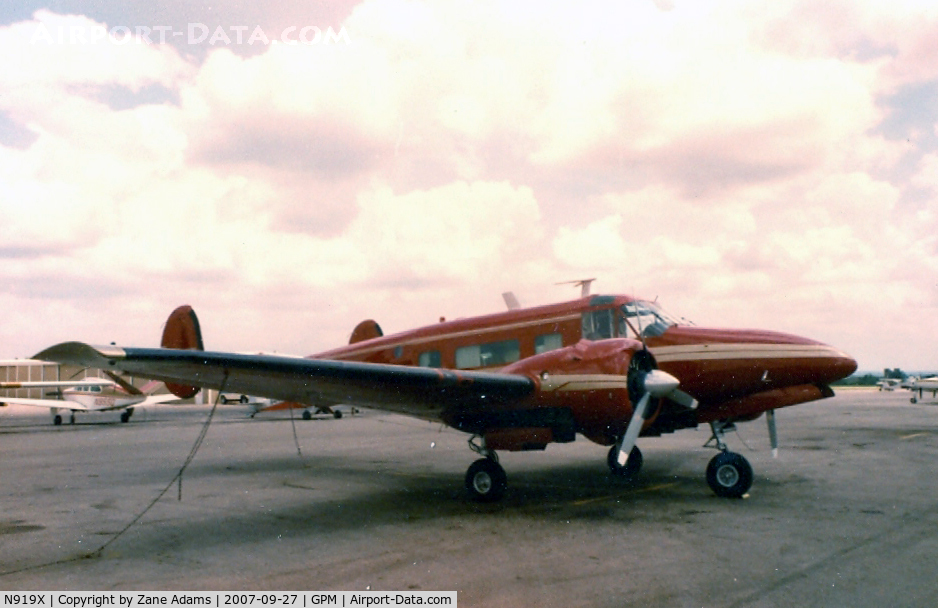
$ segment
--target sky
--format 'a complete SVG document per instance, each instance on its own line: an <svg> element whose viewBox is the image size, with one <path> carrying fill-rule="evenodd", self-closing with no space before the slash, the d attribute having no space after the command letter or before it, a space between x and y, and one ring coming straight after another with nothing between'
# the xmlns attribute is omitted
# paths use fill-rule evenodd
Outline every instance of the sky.
<svg viewBox="0 0 938 608"><path fill-rule="evenodd" d="M524 306L575 299L579 290L561 282L594 277L593 293L634 293L702 326L769 329L811 337L851 353L862 369L938 370L938 6L932 2L631 0L619 3L366 0L362 2L245 1L25 0L0 7L0 358L26 357L63 340L155 347L168 312L184 302L197 309L207 349L310 354L344 344L358 321L373 317L387 333L505 309L501 293L512 290Z"/></svg>

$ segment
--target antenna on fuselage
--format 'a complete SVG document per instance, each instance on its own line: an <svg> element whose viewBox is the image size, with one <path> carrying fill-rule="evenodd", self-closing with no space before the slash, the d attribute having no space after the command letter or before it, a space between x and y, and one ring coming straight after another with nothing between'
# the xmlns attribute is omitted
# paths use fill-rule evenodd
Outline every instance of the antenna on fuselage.
<svg viewBox="0 0 938 608"><path fill-rule="evenodd" d="M556 285L561 285L570 284L581 287L581 297L586 297L590 295L591 287L591 283L595 281L595 278L590 278L586 279L567 281L556 283Z"/></svg>
<svg viewBox="0 0 938 608"><path fill-rule="evenodd" d="M502 295L506 305L509 310L516 310L522 308L519 301L513 292L509 291L502 294Z"/></svg>

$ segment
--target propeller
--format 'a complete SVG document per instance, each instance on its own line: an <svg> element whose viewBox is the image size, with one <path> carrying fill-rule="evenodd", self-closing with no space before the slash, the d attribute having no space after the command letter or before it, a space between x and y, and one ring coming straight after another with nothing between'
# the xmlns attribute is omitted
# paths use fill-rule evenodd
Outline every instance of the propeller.
<svg viewBox="0 0 938 608"><path fill-rule="evenodd" d="M778 440L775 413L774 409L766 410L766 417L772 453L773 458L778 458Z"/></svg>
<svg viewBox="0 0 938 608"><path fill-rule="evenodd" d="M643 376L638 381L642 395L635 406L632 417L619 445L617 457L617 463L621 466L625 465L637 439L643 425L648 416L648 406L651 398L660 398L668 395L677 389L680 380L668 373L657 369L651 369L646 371L636 371Z"/></svg>

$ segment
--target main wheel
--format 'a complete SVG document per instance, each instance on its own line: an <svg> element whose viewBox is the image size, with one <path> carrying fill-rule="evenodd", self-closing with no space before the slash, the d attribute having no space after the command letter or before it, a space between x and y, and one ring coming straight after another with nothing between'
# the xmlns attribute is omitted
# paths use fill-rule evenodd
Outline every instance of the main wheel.
<svg viewBox="0 0 938 608"><path fill-rule="evenodd" d="M125 411L121 413L120 417L121 423L125 423L129 422L131 415L128 411Z"/></svg>
<svg viewBox="0 0 938 608"><path fill-rule="evenodd" d="M337 409L333 410L333 417L336 419L341 419L343 415L341 411Z"/></svg>
<svg viewBox="0 0 938 608"><path fill-rule="evenodd" d="M468 469L465 479L466 488L473 499L480 502L495 502L501 498L507 488L507 476L503 468L496 462L489 458L482 458L473 463Z"/></svg>
<svg viewBox="0 0 938 608"><path fill-rule="evenodd" d="M707 482L713 491L720 497L735 498L741 498L751 487L753 480L753 472L751 466L743 456L729 451L718 454L712 459L708 465L706 473Z"/></svg>
<svg viewBox="0 0 938 608"><path fill-rule="evenodd" d="M57 426L62 424L62 416L60 415L55 415L53 419L53 424Z"/></svg>
<svg viewBox="0 0 938 608"><path fill-rule="evenodd" d="M624 466L620 466L617 461L618 453L617 445L613 445L610 449L607 455L607 464L612 474L619 477L630 479L636 476L641 468L643 463L643 457L641 452L637 446L633 446L628 459Z"/></svg>
<svg viewBox="0 0 938 608"><path fill-rule="evenodd" d="M307 421L312 419L312 415L308 409L307 409L303 411L302 415L302 419Z"/></svg>

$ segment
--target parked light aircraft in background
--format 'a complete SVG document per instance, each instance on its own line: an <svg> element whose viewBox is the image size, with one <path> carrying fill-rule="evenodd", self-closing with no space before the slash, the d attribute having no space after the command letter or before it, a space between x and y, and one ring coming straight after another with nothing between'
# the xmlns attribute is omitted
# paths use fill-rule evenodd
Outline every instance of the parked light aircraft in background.
<svg viewBox="0 0 938 608"><path fill-rule="evenodd" d="M465 477L466 489L475 500L499 500L507 486L507 475L497 460L497 451L544 450L549 443L574 441L578 434L609 448L606 461L613 474L627 477L637 474L643 458L635 444L639 436L654 436L709 423L717 453L705 471L708 484L718 496L740 497L750 489L754 473L745 458L728 450L723 436L736 422L752 420L767 411L773 448L777 445L773 409L832 397L831 383L855 372L856 360L831 346L793 335L757 330L710 329L679 324L653 303L626 296L593 295L567 302L439 323L385 337L375 321L363 321L353 331L349 345L305 358L203 351L198 319L190 306L180 306L168 317L160 348L127 348L68 342L51 347L35 356L42 359L160 379L180 398L192 397L202 387L261 396L319 407L343 404L380 409L443 423L471 435L468 446L482 457L470 466Z"/></svg>
<svg viewBox="0 0 938 608"><path fill-rule="evenodd" d="M913 375L906 380L902 382L902 387L907 388L913 392L910 402L915 405L923 396L923 391L931 391L933 398L938 396L938 376L933 376L919 379ZM918 396L914 395L917 391Z"/></svg>
<svg viewBox="0 0 938 608"><path fill-rule="evenodd" d="M885 378L876 383L880 391L892 391L900 386L901 380L893 378Z"/></svg>
<svg viewBox="0 0 938 608"><path fill-rule="evenodd" d="M136 406L179 400L174 394L151 395L164 384L159 381L153 381L139 389L113 374L111 379L90 378L68 381L0 382L0 390L39 388L60 388L62 399L36 399L0 396L0 403L23 405L50 408L54 425L61 425L63 420L61 412L70 412L70 423L74 425L76 412L97 412L121 410L121 422L129 422Z"/></svg>

